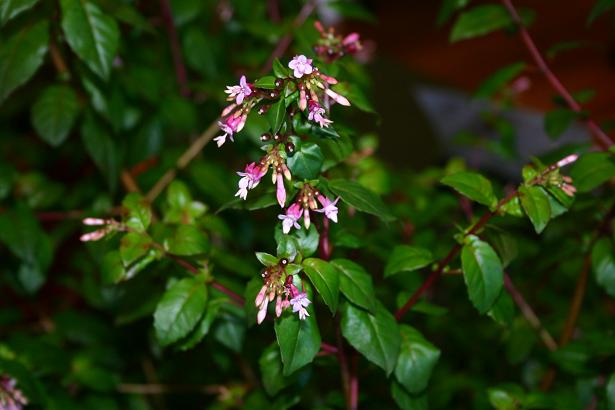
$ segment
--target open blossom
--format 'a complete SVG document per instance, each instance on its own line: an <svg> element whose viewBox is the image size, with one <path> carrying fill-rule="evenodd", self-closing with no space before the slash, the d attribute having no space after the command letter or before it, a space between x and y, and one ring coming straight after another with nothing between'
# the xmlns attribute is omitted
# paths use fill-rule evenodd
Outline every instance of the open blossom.
<svg viewBox="0 0 615 410"><path fill-rule="evenodd" d="M247 197L248 191L256 187L259 183L261 179L266 173L266 169L262 168L254 162L252 162L246 166L244 172L237 172L238 175L242 177L239 181L238 185L239 189L235 195L245 200Z"/></svg>
<svg viewBox="0 0 615 410"><path fill-rule="evenodd" d="M318 195L318 199L323 207L322 209L317 209L316 212L324 213L327 218L336 223L338 222L338 209L336 205L339 200L339 197L332 201L326 197L322 195Z"/></svg>
<svg viewBox="0 0 615 410"><path fill-rule="evenodd" d="M333 122L325 117L324 116L325 112L324 108L319 105L319 103L312 100L309 100L309 107L308 120L313 121L317 123L322 127L327 127Z"/></svg>
<svg viewBox="0 0 615 410"><path fill-rule="evenodd" d="M247 118L247 114L241 115L233 114L223 121L219 121L218 124L221 129L224 133L223 135L217 136L214 140L219 148L225 143L227 138L234 142L233 134L242 130Z"/></svg>
<svg viewBox="0 0 615 410"><path fill-rule="evenodd" d="M312 63L312 59L308 59L305 55L297 55L289 62L288 66L293 70L293 74L296 78L300 78L304 75L310 75L313 71Z"/></svg>
<svg viewBox="0 0 615 410"><path fill-rule="evenodd" d="M298 203L294 203L294 204L290 206L287 210L286 214L278 215L278 219L282 220L283 233L288 234L293 227L296 229L300 229L300 226L297 221L300 219L303 211Z"/></svg>
<svg viewBox="0 0 615 410"><path fill-rule="evenodd" d="M242 104L245 97L251 95L252 91L251 87L247 82L245 76L241 76L239 85L231 86L226 87L225 93L229 94L229 100L235 98L236 104Z"/></svg>
<svg viewBox="0 0 615 410"><path fill-rule="evenodd" d="M293 313L298 313L300 320L304 320L305 318L310 316L306 309L312 302L307 298L307 293L299 293L289 301L292 308Z"/></svg>
<svg viewBox="0 0 615 410"><path fill-rule="evenodd" d="M28 398L16 387L17 381L13 378L4 375L0 375L0 410L22 410L28 403Z"/></svg>

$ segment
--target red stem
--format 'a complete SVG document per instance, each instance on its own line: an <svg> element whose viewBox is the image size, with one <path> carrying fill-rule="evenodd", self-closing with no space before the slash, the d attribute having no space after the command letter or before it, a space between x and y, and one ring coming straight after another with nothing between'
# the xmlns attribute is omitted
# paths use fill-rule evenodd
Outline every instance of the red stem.
<svg viewBox="0 0 615 410"><path fill-rule="evenodd" d="M181 95L187 98L190 94L190 91L188 87L188 81L186 68L183 59L179 40L176 28L173 21L172 9L168 0L160 0L161 11L164 24L169 36L169 41L173 59L177 81L179 86Z"/></svg>
<svg viewBox="0 0 615 410"><path fill-rule="evenodd" d="M518 13L511 0L501 0L503 5L505 6L518 28L520 36L528 51L539 69L553 88L564 100L571 110L580 113L583 109L553 72L547 64L529 33L525 27ZM586 118L586 124L591 133L594 140L597 145L604 149L608 149L614 140L603 131L591 118Z"/></svg>

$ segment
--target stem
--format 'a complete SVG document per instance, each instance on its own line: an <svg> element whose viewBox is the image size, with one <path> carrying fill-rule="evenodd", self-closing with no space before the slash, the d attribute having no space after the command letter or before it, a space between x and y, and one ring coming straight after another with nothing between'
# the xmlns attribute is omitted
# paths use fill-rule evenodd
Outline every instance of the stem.
<svg viewBox="0 0 615 410"><path fill-rule="evenodd" d="M571 110L580 113L582 108L553 72L547 64L529 33L525 27L518 13L511 0L501 0L503 5L505 6L518 28L522 40L537 66L542 73L553 88L564 100ZM614 140L603 131L591 118L587 118L585 122L596 144L602 148L607 150Z"/></svg>
<svg viewBox="0 0 615 410"><path fill-rule="evenodd" d="M326 260L330 260L331 256L332 250L331 244L329 238L329 223L328 218L324 217L323 220L323 224L322 231L320 235L319 247L319 251L321 259Z"/></svg>
<svg viewBox="0 0 615 410"><path fill-rule="evenodd" d="M339 320L337 320L336 329L337 344L338 358L340 365L340 370L342 382L342 386L344 391L344 396L346 400L347 408L349 410L353 410L351 401L350 388L350 382L351 378L348 363L348 359L343 347L343 342Z"/></svg>
<svg viewBox="0 0 615 410"><path fill-rule="evenodd" d="M357 352L355 350L351 357L351 362L350 385L350 410L356 410L358 407L359 386L358 371L358 361L359 357Z"/></svg>
<svg viewBox="0 0 615 410"><path fill-rule="evenodd" d="M541 322L531 307L520 292L515 287L509 275L505 272L504 279L504 285L514 301L520 309L524 317L538 333L546 347L551 351L555 351L557 348L557 344L551 335L543 326Z"/></svg>
<svg viewBox="0 0 615 410"><path fill-rule="evenodd" d="M172 9L168 0L160 0L161 12L163 21L169 36L169 41L174 64L177 81L182 96L187 97L190 95L190 91L188 87L188 81L186 69L183 59L177 31L173 21Z"/></svg>
<svg viewBox="0 0 615 410"><path fill-rule="evenodd" d="M160 395L170 393L191 393L196 392L206 394L220 394L223 392L228 391L228 387L221 385L196 385L174 384L151 383L143 384L121 383L116 388L118 392L126 394Z"/></svg>

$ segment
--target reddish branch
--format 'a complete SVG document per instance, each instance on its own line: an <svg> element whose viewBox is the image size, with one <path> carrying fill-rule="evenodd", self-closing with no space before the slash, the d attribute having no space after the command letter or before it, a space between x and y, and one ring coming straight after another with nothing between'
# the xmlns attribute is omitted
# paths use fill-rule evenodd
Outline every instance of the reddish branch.
<svg viewBox="0 0 615 410"><path fill-rule="evenodd" d="M582 109L580 105L551 70L538 49L534 41L525 27L518 13L511 0L501 0L503 5L505 6L518 28L520 36L525 46L539 69L553 88L564 100L570 109L577 113L581 113ZM590 118L586 118L585 122L592 135L592 137L597 145L603 149L607 149L615 140L609 136Z"/></svg>
<svg viewBox="0 0 615 410"><path fill-rule="evenodd" d="M173 19L172 11L169 0L160 0L161 12L165 27L168 33L170 46L175 69L175 72L181 95L185 97L188 97L190 93L188 86L188 80L186 68L183 59L178 34Z"/></svg>

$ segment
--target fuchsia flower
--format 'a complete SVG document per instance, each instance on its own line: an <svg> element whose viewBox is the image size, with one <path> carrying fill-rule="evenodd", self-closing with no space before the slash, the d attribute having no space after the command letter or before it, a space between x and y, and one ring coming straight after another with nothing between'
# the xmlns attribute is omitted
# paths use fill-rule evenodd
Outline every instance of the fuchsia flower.
<svg viewBox="0 0 615 410"><path fill-rule="evenodd" d="M240 113L236 113L231 115L225 119L223 123L222 121L217 122L224 134L216 137L213 141L216 141L218 147L221 147L226 141L227 136L231 141L234 141L233 137L234 133L238 132L242 130L245 124L247 118L247 114L240 115Z"/></svg>
<svg viewBox="0 0 615 410"><path fill-rule="evenodd" d="M291 299L290 299L289 303L292 307L293 313L298 313L300 320L305 320L305 318L310 316L306 309L311 303L307 296L306 292L299 292L295 285L291 283L289 286Z"/></svg>
<svg viewBox="0 0 615 410"><path fill-rule="evenodd" d="M294 204L290 206L287 210L286 214L278 215L278 219L282 220L283 233L288 234L293 227L296 229L300 229L300 226L297 221L300 219L303 211L298 203L294 203Z"/></svg>
<svg viewBox="0 0 615 410"><path fill-rule="evenodd" d="M309 100L309 107L308 120L313 121L317 123L322 127L326 128L333 122L325 117L324 118L325 111L323 107L321 107L319 103L313 100Z"/></svg>
<svg viewBox="0 0 615 410"><path fill-rule="evenodd" d="M262 168L254 162L252 162L246 166L244 172L237 172L237 176L238 175L242 177L239 181L238 185L239 189L235 195L242 199L246 200L248 191L256 187L259 183L261 179L266 173L267 170Z"/></svg>
<svg viewBox="0 0 615 410"><path fill-rule="evenodd" d="M318 199L321 204L324 208L315 210L317 212L324 213L327 218L336 223L339 221L337 217L338 213L338 209L336 205L340 198L339 197L332 201L326 197L322 195L318 195Z"/></svg>
<svg viewBox="0 0 615 410"><path fill-rule="evenodd" d="M293 73L296 78L300 78L304 75L310 75L313 71L312 63L312 59L308 59L305 55L297 55L289 62L288 67L292 69Z"/></svg>
<svg viewBox="0 0 615 410"><path fill-rule="evenodd" d="M242 104L245 97L251 95L252 91L251 86L247 83L245 75L241 76L239 85L231 86L226 87L225 93L229 94L228 98L231 100L234 98L237 104Z"/></svg>

